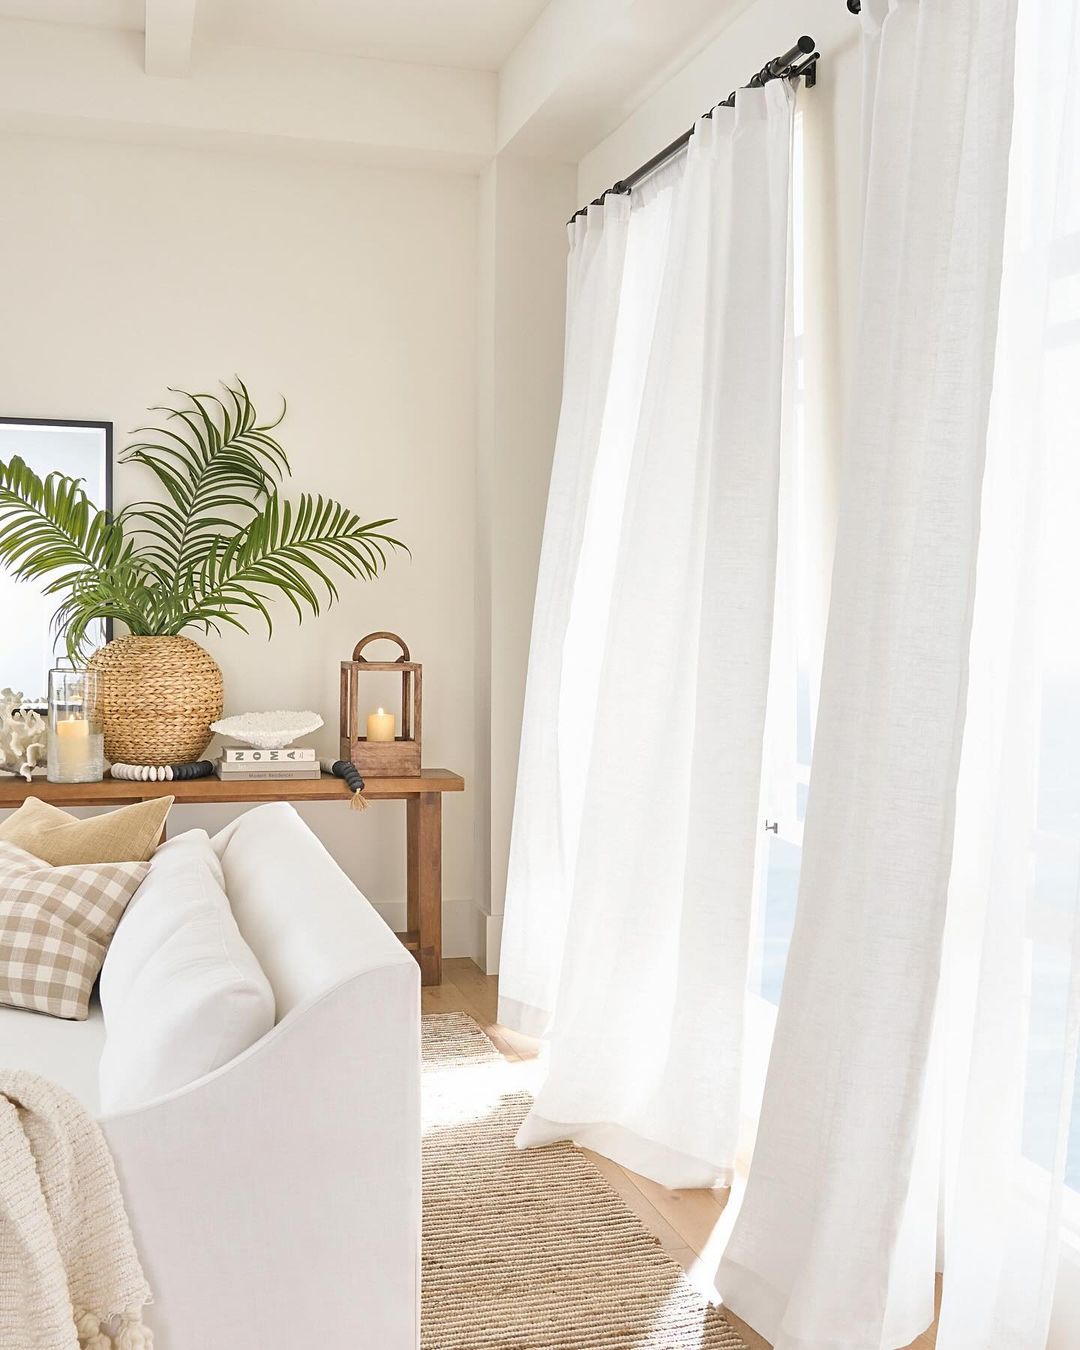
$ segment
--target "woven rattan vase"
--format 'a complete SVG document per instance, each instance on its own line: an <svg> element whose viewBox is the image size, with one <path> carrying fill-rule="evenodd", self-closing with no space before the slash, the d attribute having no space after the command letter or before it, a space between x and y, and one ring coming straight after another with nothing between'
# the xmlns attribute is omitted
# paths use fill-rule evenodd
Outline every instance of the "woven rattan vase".
<svg viewBox="0 0 1080 1350"><path fill-rule="evenodd" d="M147 765L183 764L200 758L212 737L210 723L221 716L223 705L223 683L220 669L210 655L194 641L180 636L126 636L114 640L94 653L88 665L99 674L103 713L105 754L111 761Z"/></svg>

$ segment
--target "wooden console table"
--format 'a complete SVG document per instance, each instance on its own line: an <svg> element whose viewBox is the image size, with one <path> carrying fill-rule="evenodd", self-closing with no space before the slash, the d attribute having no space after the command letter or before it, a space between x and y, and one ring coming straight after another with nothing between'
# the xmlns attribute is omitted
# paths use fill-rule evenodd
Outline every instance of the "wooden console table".
<svg viewBox="0 0 1080 1350"><path fill-rule="evenodd" d="M418 961L424 986L441 983L442 924L441 901L441 794L464 790L464 778L447 769L422 769L420 776L367 779L364 794L369 801L405 800L407 816L407 931L397 935ZM215 777L175 782L133 782L108 778L94 784L56 784L37 777L30 783L15 777L0 777L0 810L16 808L30 795L61 807L118 806L172 794L178 805L205 805L286 801L347 801L352 794L343 781L324 773L319 779L297 781L267 780L227 783Z"/></svg>

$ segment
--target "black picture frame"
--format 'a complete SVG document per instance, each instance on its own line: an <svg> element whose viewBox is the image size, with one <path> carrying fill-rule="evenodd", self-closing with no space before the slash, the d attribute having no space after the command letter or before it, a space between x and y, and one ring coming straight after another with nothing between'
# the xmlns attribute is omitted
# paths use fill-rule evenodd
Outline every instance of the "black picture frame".
<svg viewBox="0 0 1080 1350"><path fill-rule="evenodd" d="M42 427L63 427L102 431L104 435L105 474L105 501L101 505L111 513L113 509L113 443L114 425L112 421L84 419L44 418L9 416L0 416L0 425L20 425ZM104 629L105 641L111 641L113 637L113 619L105 619Z"/></svg>

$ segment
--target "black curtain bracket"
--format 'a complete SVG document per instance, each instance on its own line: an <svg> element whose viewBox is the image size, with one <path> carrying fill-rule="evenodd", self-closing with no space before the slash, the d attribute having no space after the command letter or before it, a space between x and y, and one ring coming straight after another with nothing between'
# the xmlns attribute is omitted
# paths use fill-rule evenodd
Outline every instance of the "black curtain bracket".
<svg viewBox="0 0 1080 1350"><path fill-rule="evenodd" d="M746 88L758 88L775 79L804 80L807 88L812 88L816 83L816 70L820 56L813 38L804 35L788 50L765 64L747 83ZM601 206L608 195L628 195L634 187L688 145L696 128L691 128L624 178L609 187L588 205ZM716 107L734 107L737 91L732 91L728 96L706 112L703 116L711 117ZM587 206L579 209L567 224L571 224L589 211ZM849 0L849 5L859 0Z"/></svg>

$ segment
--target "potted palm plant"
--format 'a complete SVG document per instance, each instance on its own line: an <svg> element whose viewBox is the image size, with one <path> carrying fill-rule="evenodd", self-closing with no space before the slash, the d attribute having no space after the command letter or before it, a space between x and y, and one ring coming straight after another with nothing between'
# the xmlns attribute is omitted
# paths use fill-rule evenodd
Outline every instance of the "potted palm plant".
<svg viewBox="0 0 1080 1350"><path fill-rule="evenodd" d="M185 631L220 632L224 624L247 631L253 618L272 628L269 601L284 597L301 620L339 598L333 574L372 579L386 566L388 551L405 546L383 531L393 520L366 521L337 501L304 493L293 502L283 498L278 487L291 470L275 434L285 411L273 422L261 422L244 383L238 379L219 396L175 391L177 405L150 409L162 415L162 426L139 429L119 460L148 469L162 490L160 499L137 501L114 514L91 505L78 480L54 472L42 481L18 456L0 464L0 560L18 579L44 581L44 593L58 597L54 626L72 660L84 659L97 620L116 620L128 630L89 657L102 689L106 754L113 760L165 765L198 758L210 740L210 725L222 712L222 677L215 660Z"/></svg>

